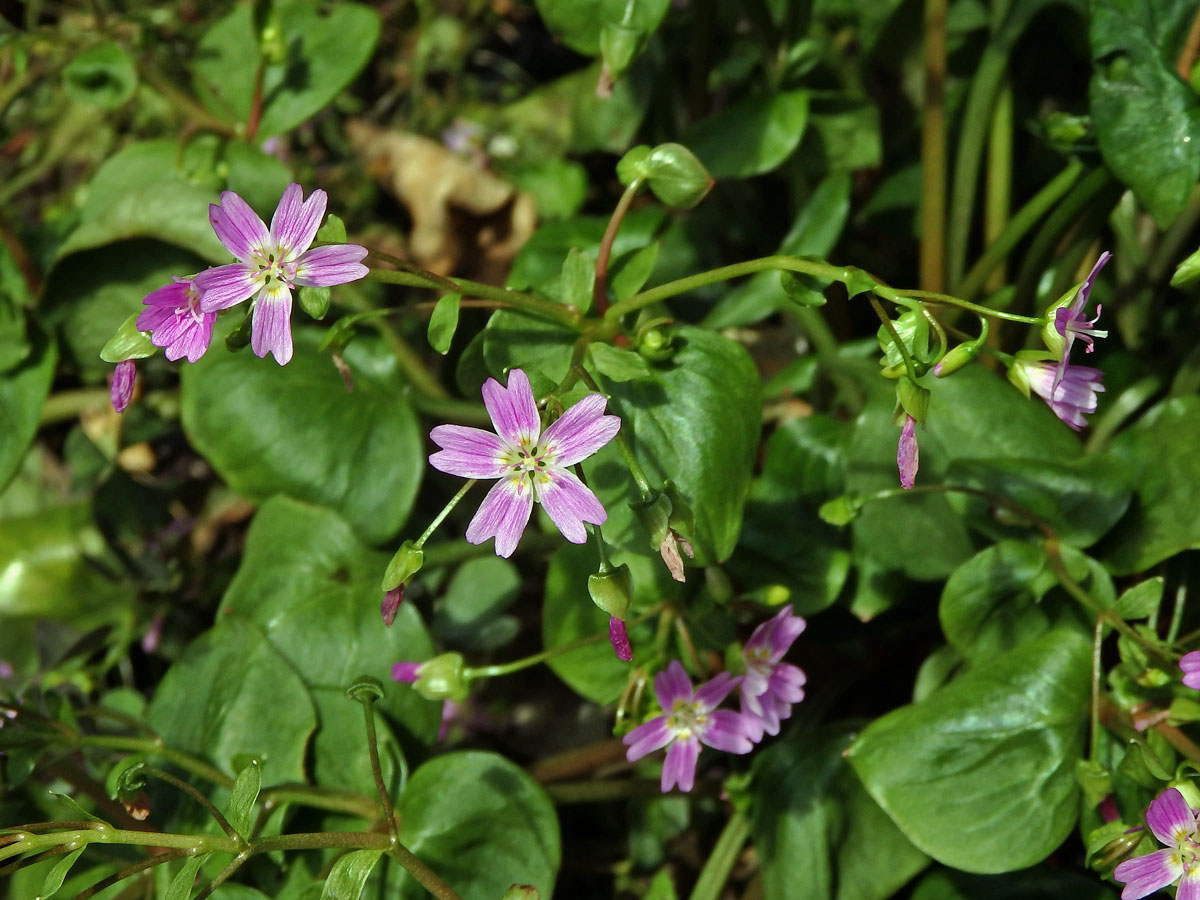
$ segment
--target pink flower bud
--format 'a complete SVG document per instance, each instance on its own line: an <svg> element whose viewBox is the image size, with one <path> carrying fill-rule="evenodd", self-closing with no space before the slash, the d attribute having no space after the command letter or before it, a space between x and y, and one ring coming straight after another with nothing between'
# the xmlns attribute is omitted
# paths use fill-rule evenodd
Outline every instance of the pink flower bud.
<svg viewBox="0 0 1200 900"><path fill-rule="evenodd" d="M609 638L617 658L624 662L630 662L633 658L633 654L624 622L616 617L610 617L609 630Z"/></svg>
<svg viewBox="0 0 1200 900"><path fill-rule="evenodd" d="M404 597L404 583L386 592L381 603L381 615L384 625L390 628L393 624Z"/></svg>
<svg viewBox="0 0 1200 900"><path fill-rule="evenodd" d="M915 433L915 420L911 415L907 415L899 440L897 454L897 465L901 486L905 489L913 488L919 464L919 456L918 445Z"/></svg>
<svg viewBox="0 0 1200 900"><path fill-rule="evenodd" d="M125 360L117 364L113 373L110 386L110 397L113 408L117 413L123 413L131 401L136 377L136 363L132 360Z"/></svg>

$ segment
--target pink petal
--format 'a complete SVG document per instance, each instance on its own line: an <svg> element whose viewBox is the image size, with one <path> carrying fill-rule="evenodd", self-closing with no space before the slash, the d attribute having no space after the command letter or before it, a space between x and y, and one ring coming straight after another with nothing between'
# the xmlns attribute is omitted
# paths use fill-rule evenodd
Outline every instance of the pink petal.
<svg viewBox="0 0 1200 900"><path fill-rule="evenodd" d="M654 683L655 691L660 707L665 711L670 711L676 701L690 702L693 695L693 688L690 679L681 663L677 660L673 660L666 670L659 672L655 677Z"/></svg>
<svg viewBox="0 0 1200 900"><path fill-rule="evenodd" d="M1182 671L1186 673L1200 672L1200 651L1191 651L1183 656L1179 662L1179 666Z"/></svg>
<svg viewBox="0 0 1200 900"><path fill-rule="evenodd" d="M627 760L633 762L669 744L675 734L667 725L667 716L663 715L655 718L635 728L623 737L622 741L628 746L627 755Z"/></svg>
<svg viewBox="0 0 1200 900"><path fill-rule="evenodd" d="M125 360L117 363L112 376L110 386L110 401L114 411L119 414L124 412L131 400L136 378L136 363L132 360Z"/></svg>
<svg viewBox="0 0 1200 900"><path fill-rule="evenodd" d="M370 272L369 268L361 263L368 251L364 247L349 244L317 247L307 251L294 263L293 279L296 284L316 286L328 286L346 283L363 278Z"/></svg>
<svg viewBox="0 0 1200 900"><path fill-rule="evenodd" d="M302 202L303 192L300 184L292 183L285 190L273 216L270 231L280 252L286 256L294 256L304 252L313 241L325 214L327 202L327 193L319 189L314 191L307 200Z"/></svg>
<svg viewBox="0 0 1200 900"><path fill-rule="evenodd" d="M176 281L158 288L146 295L142 303L152 308L165 308L171 310L182 307L187 305L187 296L192 280ZM139 325L139 330L149 330L143 328ZM148 311L143 311L142 315L146 315Z"/></svg>
<svg viewBox="0 0 1200 900"><path fill-rule="evenodd" d="M1200 869L1193 868L1186 871L1180 882L1176 896L1176 900L1200 900Z"/></svg>
<svg viewBox="0 0 1200 900"><path fill-rule="evenodd" d="M716 749L732 753L741 754L751 752L753 745L751 736L757 732L757 727L752 723L748 723L741 714L730 710L715 710L708 717L704 729L698 736L703 743Z"/></svg>
<svg viewBox="0 0 1200 900"><path fill-rule="evenodd" d="M802 701L805 695L804 688L806 677L803 671L794 665L781 663L777 665L770 677L768 689L771 694L789 703L797 703Z"/></svg>
<svg viewBox="0 0 1200 900"><path fill-rule="evenodd" d="M607 513L595 494L589 489L570 470L551 470L538 486L538 498L553 522L566 539L572 543L581 544L586 542L587 534L584 523L599 525L607 521Z"/></svg>
<svg viewBox="0 0 1200 900"><path fill-rule="evenodd" d="M399 682L408 683L415 683L419 676L419 671L424 663L408 661L410 662L397 662L393 664L391 674L392 679Z"/></svg>
<svg viewBox="0 0 1200 900"><path fill-rule="evenodd" d="M194 279L195 289L200 293L200 309L204 312L215 312L232 306L242 302L254 295L262 286L255 276L259 271L257 267L241 263L227 265L211 268L200 273Z"/></svg>
<svg viewBox="0 0 1200 900"><path fill-rule="evenodd" d="M673 742L668 750L664 764L661 781L661 790L665 793L678 783L680 790L686 792L692 789L694 782L695 770L700 747L698 740L693 737L678 739Z"/></svg>
<svg viewBox="0 0 1200 900"><path fill-rule="evenodd" d="M213 324L216 318L215 314L204 314L199 322L187 317L190 324L180 333L179 337L165 353L168 358L173 360L186 356L189 363L194 363L202 357L210 346L212 338Z"/></svg>
<svg viewBox="0 0 1200 900"><path fill-rule="evenodd" d="M522 369L514 368L509 372L507 389L494 379L489 378L482 387L483 401L498 435L516 446L524 441L531 445L536 444L540 433L540 419L529 381Z"/></svg>
<svg viewBox="0 0 1200 900"><path fill-rule="evenodd" d="M495 550L498 556L507 558L513 553L528 522L533 507L533 492L528 482L523 479L502 478L490 490L467 528L465 538L469 543L479 544L495 536Z"/></svg>
<svg viewBox="0 0 1200 900"><path fill-rule="evenodd" d="M429 456L429 463L439 471L467 478L498 478L504 474L506 467L504 456L507 450L505 444L497 435L477 428L454 425L442 425L434 428L430 434L431 439L443 449Z"/></svg>
<svg viewBox="0 0 1200 900"><path fill-rule="evenodd" d="M292 299L290 290L281 282L276 281L263 291L256 302L253 313L251 344L253 352L261 358L271 353L279 365L284 365L292 359L293 349L290 321Z"/></svg>
<svg viewBox="0 0 1200 900"><path fill-rule="evenodd" d="M1121 895L1122 900L1137 900L1171 884L1178 879L1183 872L1183 867L1175 860L1173 851L1164 849L1147 855L1124 861L1116 867L1113 873L1114 879L1126 883Z"/></svg>
<svg viewBox="0 0 1200 900"><path fill-rule="evenodd" d="M209 205L209 218L216 235L223 245L238 259L246 262L256 255L266 256L272 246L271 235L263 221L239 195L231 191L224 191L220 196L221 205Z"/></svg>
<svg viewBox="0 0 1200 900"><path fill-rule="evenodd" d="M558 466L571 466L590 456L610 441L620 429L621 421L619 417L603 415L607 400L602 394L590 394L571 407L557 420L547 428L540 445Z"/></svg>
<svg viewBox="0 0 1200 900"><path fill-rule="evenodd" d="M740 679L727 672L721 672L696 690L693 699L703 710L708 711L713 709L720 704L731 691L740 683Z"/></svg>
<svg viewBox="0 0 1200 900"><path fill-rule="evenodd" d="M1153 834L1162 843L1169 846L1177 843L1185 837L1196 834L1197 828L1195 815L1179 791L1174 788L1168 788L1151 801L1146 812L1146 821Z"/></svg>

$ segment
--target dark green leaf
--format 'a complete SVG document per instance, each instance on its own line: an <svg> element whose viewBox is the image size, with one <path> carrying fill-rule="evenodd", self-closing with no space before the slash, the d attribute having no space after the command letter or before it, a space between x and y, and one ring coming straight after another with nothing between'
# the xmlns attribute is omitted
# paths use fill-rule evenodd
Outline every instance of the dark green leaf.
<svg viewBox="0 0 1200 900"><path fill-rule="evenodd" d="M337 860L325 882L321 895L321 900L359 900L366 881L382 855L382 850L362 849L348 852Z"/></svg>
<svg viewBox="0 0 1200 900"><path fill-rule="evenodd" d="M368 6L357 3L341 3L328 9L308 0L276 3L280 29L279 41L285 51L282 59L270 60L264 71L262 94L264 99L258 138L281 134L307 120L331 102L371 58L380 30L379 15ZM249 116L254 93L256 63L259 57L258 40L252 26L252 6L240 4L226 17L216 22L200 41L192 62L194 84L197 94L211 112L229 122L243 125Z"/></svg>
<svg viewBox="0 0 1200 900"><path fill-rule="evenodd" d="M449 293L439 298L433 310L428 326L428 339L431 347L440 354L445 355L449 350L458 325L460 305L462 297L461 293Z"/></svg>
<svg viewBox="0 0 1200 900"><path fill-rule="evenodd" d="M503 612L516 600L523 582L517 568L506 560L490 556L467 561L455 573L437 607L432 624L438 636L453 646L479 650L493 649L510 641L519 631L518 619Z"/></svg>
<svg viewBox="0 0 1200 900"><path fill-rule="evenodd" d="M650 377L653 372L643 356L632 351L602 343L591 343L588 349L593 369L614 382L625 382L637 378Z"/></svg>
<svg viewBox="0 0 1200 900"><path fill-rule="evenodd" d="M807 118L809 98L807 90L792 90L743 100L716 114L700 121L686 133L683 143L690 147L714 178L743 178L771 171L789 157L802 139Z"/></svg>
<svg viewBox="0 0 1200 900"><path fill-rule="evenodd" d="M7 486L20 467L23 459L37 431L42 406L49 392L57 360L56 346L39 330L31 328L29 332L30 341L30 355L17 368L3 373L0 379L0 422L4 423L5 438L0 442L0 490Z"/></svg>
<svg viewBox="0 0 1200 900"><path fill-rule="evenodd" d="M619 301L629 298L640 291L652 273L658 256L660 244L652 243L638 251L617 260L612 268L610 285L614 298Z"/></svg>
<svg viewBox="0 0 1200 900"><path fill-rule="evenodd" d="M417 768L397 805L402 823L399 836L403 844L444 878L463 900L495 900L513 883L532 884L545 898L550 896L560 862L559 827L553 804L539 785L517 766L496 754L478 751L446 753ZM426 890L394 866L401 883L401 898L416 900L427 897Z"/></svg>
<svg viewBox="0 0 1200 900"><path fill-rule="evenodd" d="M1194 91L1174 71L1195 8L1188 0L1165 0L1151 5L1140 0L1099 0L1092 6L1089 32L1095 66L1089 92L1092 120L1102 155L1112 172L1130 187L1163 229L1169 225L1186 203L1200 175L1200 103Z"/></svg>
<svg viewBox="0 0 1200 900"><path fill-rule="evenodd" d="M107 42L92 47L77 55L63 70L63 85L67 94L76 101L107 110L115 109L131 98L137 85L137 76L134 64L124 50L114 43Z"/></svg>
<svg viewBox="0 0 1200 900"><path fill-rule="evenodd" d="M768 748L755 759L753 833L761 861L766 896L783 900L885 900L925 866L929 859L906 838L866 792L841 754L852 739L846 730L826 730L819 733L801 732ZM863 847L871 847L870 865L863 865Z"/></svg>
<svg viewBox="0 0 1200 900"><path fill-rule="evenodd" d="M540 396L552 390L565 376L570 366L572 350L579 334L562 325L516 310L501 309L492 315L483 333L483 355L490 373L506 382L503 376L510 368L519 367L528 375L535 396Z"/></svg>
<svg viewBox="0 0 1200 900"><path fill-rule="evenodd" d="M182 367L182 419L191 441L235 490L257 500L278 492L333 507L370 541L383 541L394 535L406 519L425 468L422 436L417 419L406 399L406 388L394 358L377 339L362 337L346 348L344 356L354 376L355 391L349 393L335 367L315 349L320 335L309 329L295 329L296 356L285 368L247 353L229 354L213 348L198 364Z"/></svg>
<svg viewBox="0 0 1200 900"><path fill-rule="evenodd" d="M911 900L1064 900L1116 900L1116 892L1090 872L1084 873L1067 870L1060 866L1048 865L1017 872L993 876L972 875L962 872L941 870L930 873L918 883L911 896Z"/></svg>
<svg viewBox="0 0 1200 900"><path fill-rule="evenodd" d="M1110 454L1125 466L1135 491L1135 499L1128 512L1099 547L1099 555L1112 570L1119 574L1143 571L1180 551L1200 546L1200 519L1195 512L1200 506L1200 455L1192 451L1200 442L1200 397L1185 397L1165 401L1112 444Z"/></svg>
<svg viewBox="0 0 1200 900"><path fill-rule="evenodd" d="M1076 631L1053 631L975 667L920 702L894 711L870 724L850 748L850 761L873 797L916 846L947 865L967 871L987 873L1011 871L1034 864L1052 852L1072 830L1078 814L1078 792L1074 769L1082 748L1089 699L1090 641Z"/></svg>
<svg viewBox="0 0 1200 900"><path fill-rule="evenodd" d="M605 24L621 24L643 35L649 35L657 29L669 6L669 0L536 0L536 6L547 27L573 49L588 56L595 56L600 53L601 33Z"/></svg>
<svg viewBox="0 0 1200 900"><path fill-rule="evenodd" d="M1153 616L1161 604L1165 581L1164 576L1154 576L1131 587L1121 594L1114 607L1114 612L1125 619L1138 619Z"/></svg>

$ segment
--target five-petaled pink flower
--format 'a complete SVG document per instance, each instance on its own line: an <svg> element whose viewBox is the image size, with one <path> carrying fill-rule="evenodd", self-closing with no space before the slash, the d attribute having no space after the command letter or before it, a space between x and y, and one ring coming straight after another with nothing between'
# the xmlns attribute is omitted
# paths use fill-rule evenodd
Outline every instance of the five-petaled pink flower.
<svg viewBox="0 0 1200 900"><path fill-rule="evenodd" d="M1076 431L1081 430L1086 423L1084 415L1094 413L1098 406L1097 393L1105 391L1102 381L1103 372L1097 368L1075 365L1064 366L1049 360L1024 359L1019 353L1012 369L1020 371L1018 377L1024 379L1032 391L1044 400L1057 417Z"/></svg>
<svg viewBox="0 0 1200 900"><path fill-rule="evenodd" d="M466 426L444 425L433 428L431 438L442 449L429 457L430 465L446 473L474 479L499 479L489 492L467 528L465 540L476 545L494 536L496 554L506 558L513 553L530 517L534 501L540 502L561 533L572 543L586 542L584 523L603 524L608 516L597 497L568 468L596 452L611 440L620 428L620 418L604 414L607 399L599 393L587 395L543 431L529 380L521 369L510 370L507 389L490 377L482 387L483 400L497 433Z"/></svg>
<svg viewBox="0 0 1200 900"><path fill-rule="evenodd" d="M661 790L665 793L677 784L682 791L691 791L701 743L719 750L741 754L748 753L752 748L754 726L740 713L716 708L741 680L724 671L695 690L681 663L677 659L655 677L655 694L664 713L637 727L622 738L627 747L627 759L632 762L669 745L661 777Z"/></svg>
<svg viewBox="0 0 1200 900"><path fill-rule="evenodd" d="M1195 814L1177 789L1169 788L1151 802L1146 813L1146 821L1153 835L1167 848L1139 857L1124 861L1115 868L1113 875L1116 880L1125 883L1120 900L1138 900L1172 884L1179 882L1176 900L1200 900L1200 845L1197 841L1197 824Z"/></svg>
<svg viewBox="0 0 1200 900"><path fill-rule="evenodd" d="M757 627L743 648L743 660L746 667L746 673L740 685L742 711L753 730L751 739L757 743L764 733L775 735L779 733L781 720L790 716L794 704L804 700L806 677L803 671L794 665L780 661L807 625L803 618L793 614L792 606L787 605L771 618Z"/></svg>
<svg viewBox="0 0 1200 900"><path fill-rule="evenodd" d="M204 312L201 307L199 291L193 277L172 277L172 283L154 290L142 300L148 308L139 313L136 323L138 331L151 331L151 342L156 346L164 348L166 358L173 361L185 356L191 364L200 359L207 350L212 338L213 324L218 315L214 312Z"/></svg>
<svg viewBox="0 0 1200 900"><path fill-rule="evenodd" d="M1062 353L1053 384L1055 388L1066 378L1070 354L1074 342L1077 338L1084 342L1086 352L1091 353L1094 349L1094 337L1107 337L1107 332L1093 328L1100 317L1102 308L1098 303L1095 317L1089 321L1086 317L1086 306L1097 274L1112 259L1112 254L1106 250L1100 256L1078 291L1069 307L1061 307L1055 310L1054 328L1064 339Z"/></svg>
<svg viewBox="0 0 1200 900"><path fill-rule="evenodd" d="M255 297L251 339L252 350L261 358L270 352L280 365L288 363L293 353L290 319L293 287L302 286L331 286L360 279L370 271L361 262L368 250L358 245L332 245L309 249L325 215L327 194L318 188L304 201L301 186L293 183L286 188L272 218L270 230L239 194L227 190L220 195L221 203L209 206L210 221L219 240L240 262L212 268L195 276L203 312L213 313Z"/></svg>

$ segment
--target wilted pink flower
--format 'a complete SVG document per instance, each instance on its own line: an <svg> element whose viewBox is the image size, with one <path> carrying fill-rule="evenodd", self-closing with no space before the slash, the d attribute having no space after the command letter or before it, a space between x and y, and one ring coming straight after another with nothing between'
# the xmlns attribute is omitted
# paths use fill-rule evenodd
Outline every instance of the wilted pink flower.
<svg viewBox="0 0 1200 900"><path fill-rule="evenodd" d="M751 751L753 729L744 716L733 711L715 709L741 680L724 671L695 690L681 663L673 660L668 668L655 676L655 692L663 714L639 726L624 736L623 741L628 747L627 758L631 762L669 745L661 779L661 790L665 793L677 784L682 791L689 791L694 783L695 770L701 743L719 750L741 754Z"/></svg>
<svg viewBox="0 0 1200 900"><path fill-rule="evenodd" d="M1195 814L1177 789L1169 788L1151 802L1146 813L1146 821L1152 833L1167 848L1120 863L1112 873L1116 880L1125 883L1120 900L1137 900L1172 884L1179 883L1177 900L1200 900L1200 845L1197 841L1197 824Z"/></svg>
<svg viewBox="0 0 1200 900"><path fill-rule="evenodd" d="M1099 319L1102 307L1097 305L1095 318L1087 320L1085 310L1097 273L1112 259L1112 254L1105 251L1098 259L1088 276L1078 290L1074 299L1069 307L1061 307L1055 310L1054 327L1064 339L1063 350L1054 382L1055 387L1064 380L1073 343L1077 338L1084 342L1086 352L1091 353L1094 349L1093 337L1107 337L1107 331L1100 331L1093 327Z"/></svg>
<svg viewBox="0 0 1200 900"><path fill-rule="evenodd" d="M1200 689L1200 651L1193 651L1184 655L1179 661L1179 665L1184 674L1182 680L1184 685L1194 689Z"/></svg>
<svg viewBox="0 0 1200 900"><path fill-rule="evenodd" d="M904 489L912 489L915 483L915 479L919 465L919 453L915 430L916 421L911 415L907 415L899 439L897 453L897 465L900 483Z"/></svg>
<svg viewBox="0 0 1200 900"><path fill-rule="evenodd" d="M740 685L742 711L753 730L752 741L760 741L764 733L775 735L779 733L781 720L790 716L794 704L804 700L806 677L803 671L794 665L780 661L807 625L802 617L794 615L792 607L788 605L771 618L757 627L743 649L743 659L747 671Z"/></svg>
<svg viewBox="0 0 1200 900"><path fill-rule="evenodd" d="M305 202L301 186L293 183L286 188L272 218L270 230L239 194L227 190L220 195L221 203L209 205L209 219L219 240L240 262L209 269L195 277L202 296L201 307L206 312L216 312L255 297L251 339L252 350L261 358L270 352L280 365L288 363L293 353L290 320L293 287L302 286L330 286L358 280L370 271L361 261L368 251L359 245L332 245L308 249L325 217L327 193L316 189Z"/></svg>
<svg viewBox="0 0 1200 900"><path fill-rule="evenodd" d="M605 446L620 429L620 418L604 414L606 399L602 394L590 394L572 406L543 432L529 380L521 369L510 370L507 389L490 377L482 387L483 400L497 433L467 426L443 425L433 428L430 437L442 449L428 457L431 465L442 472L474 479L499 479L486 496L464 534L468 543L479 544L494 536L496 554L506 558L513 553L529 519L534 501L541 503L562 534L572 543L586 542L584 523L603 524L608 517L597 497L568 469Z"/></svg>
<svg viewBox="0 0 1200 900"><path fill-rule="evenodd" d="M1059 365L1052 361L1033 359L1019 355L1010 370L1010 378L1018 383L1025 382L1031 391L1041 397L1058 417L1077 432L1086 424L1084 416L1095 412L1098 403L1096 394L1105 390L1102 384L1103 372L1091 367L1071 365L1066 366L1060 381L1055 384L1059 374Z"/></svg>
<svg viewBox="0 0 1200 900"><path fill-rule="evenodd" d="M624 662L632 662L633 654L625 624L621 619L610 616L609 631L610 642L618 659Z"/></svg>
<svg viewBox="0 0 1200 900"><path fill-rule="evenodd" d="M110 398L113 409L118 413L123 413L131 401L136 377L136 363L132 360L124 360L115 366L110 385Z"/></svg>
<svg viewBox="0 0 1200 900"><path fill-rule="evenodd" d="M185 356L190 363L198 361L208 349L211 339L216 313L202 311L199 291L194 277L173 277L172 283L159 288L144 297L143 302L148 308L139 313L136 323L137 330L151 332L151 342L156 346L164 348L166 358L173 361Z"/></svg>

